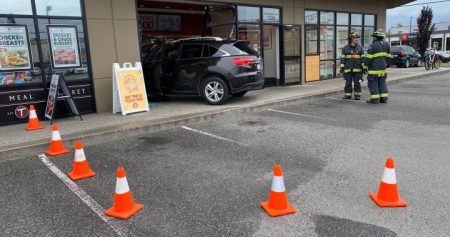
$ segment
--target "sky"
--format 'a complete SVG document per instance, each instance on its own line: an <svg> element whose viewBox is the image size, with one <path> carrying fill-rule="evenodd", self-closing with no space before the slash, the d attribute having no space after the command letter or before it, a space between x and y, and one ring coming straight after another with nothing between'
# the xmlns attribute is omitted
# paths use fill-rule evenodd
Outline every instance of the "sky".
<svg viewBox="0 0 450 237"><path fill-rule="evenodd" d="M400 23L404 26L409 26L410 22L410 17L413 17L412 21L412 25L416 25L417 19L423 6L427 5L417 5L415 6L399 7L387 10L387 31L390 27L395 26ZM412 4L423 3L431 3L427 6L430 6L433 10L433 22L436 23L446 22L450 22L450 1L443 2L439 3L433 3L440 0L418 0L407 4L406 5Z"/></svg>

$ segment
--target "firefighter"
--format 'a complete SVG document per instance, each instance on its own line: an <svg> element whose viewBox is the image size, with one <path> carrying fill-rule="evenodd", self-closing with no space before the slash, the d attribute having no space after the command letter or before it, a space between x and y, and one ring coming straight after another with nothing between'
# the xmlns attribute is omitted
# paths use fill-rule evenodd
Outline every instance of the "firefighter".
<svg viewBox="0 0 450 237"><path fill-rule="evenodd" d="M376 30L378 31L373 32L372 36L374 39L367 52L364 62L367 68L368 72L367 80L368 78L368 85L371 96L367 103L375 104L382 103L387 103L388 99L388 90L386 82L387 74L386 70L387 64L388 59L390 55L390 47L388 43L384 41L385 34L380 30Z"/></svg>
<svg viewBox="0 0 450 237"><path fill-rule="evenodd" d="M352 32L349 36L349 43L342 50L340 62L340 72L343 73L345 81L346 81L344 89L344 95L343 99L351 99L353 94L355 100L360 100L361 92L361 86L360 81L362 81L363 73L363 62L364 50L362 46L358 44L360 36L356 32ZM354 86L354 90L352 87L352 82Z"/></svg>

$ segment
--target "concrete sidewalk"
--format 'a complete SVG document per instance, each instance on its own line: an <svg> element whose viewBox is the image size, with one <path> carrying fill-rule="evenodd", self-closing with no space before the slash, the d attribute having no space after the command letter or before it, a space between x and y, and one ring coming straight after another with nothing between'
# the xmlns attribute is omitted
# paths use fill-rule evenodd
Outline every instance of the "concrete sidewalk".
<svg viewBox="0 0 450 237"><path fill-rule="evenodd" d="M84 122L76 118L64 118L54 121L59 125L62 137L70 148L76 139L82 139L86 142L99 142L107 139L123 137L125 132L134 134L145 133L184 125L195 122L199 122L211 119L223 113L236 112L246 112L291 103L318 96L329 96L342 92L344 83L342 79L328 80L308 83L304 85L285 87L274 87L249 93L241 98L233 98L223 106L208 106L200 97L173 97L167 102L150 103L152 111L145 113L141 113L125 116L109 113L88 114L83 116ZM25 131L26 124L20 124L0 127L0 159L5 156L5 152L17 152L20 148L33 147L40 150L49 143L51 130L49 121L43 121L44 129L31 132ZM389 84L405 80L417 79L432 75L450 73L450 68L443 68L438 71L426 71L422 68L410 68L406 69L392 68L389 72ZM369 92L365 89L362 94L366 96ZM366 88L366 82L362 85Z"/></svg>

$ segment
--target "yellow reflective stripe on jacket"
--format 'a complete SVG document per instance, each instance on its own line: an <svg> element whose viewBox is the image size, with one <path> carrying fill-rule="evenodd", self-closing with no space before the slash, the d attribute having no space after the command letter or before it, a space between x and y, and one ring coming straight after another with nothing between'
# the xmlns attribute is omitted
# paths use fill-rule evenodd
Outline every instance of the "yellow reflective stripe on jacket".
<svg viewBox="0 0 450 237"><path fill-rule="evenodd" d="M380 95L378 94L373 94L372 96L371 94L371 99L379 99L380 97Z"/></svg>
<svg viewBox="0 0 450 237"><path fill-rule="evenodd" d="M369 70L368 73L370 75L376 75L380 77L384 76L385 74L386 76L386 70Z"/></svg>
<svg viewBox="0 0 450 237"><path fill-rule="evenodd" d="M340 67L345 67L345 65L344 64L340 64Z"/></svg>
<svg viewBox="0 0 450 237"><path fill-rule="evenodd" d="M354 68L352 69L346 69L345 68L344 73L348 73L353 71L354 72L362 72L362 69Z"/></svg>
<svg viewBox="0 0 450 237"><path fill-rule="evenodd" d="M369 58L384 57L389 57L390 55L389 53L385 52L378 52L380 53L370 54L366 54L365 58L366 57Z"/></svg>
<svg viewBox="0 0 450 237"><path fill-rule="evenodd" d="M380 97L383 98L388 97L388 93L384 93L380 94Z"/></svg>

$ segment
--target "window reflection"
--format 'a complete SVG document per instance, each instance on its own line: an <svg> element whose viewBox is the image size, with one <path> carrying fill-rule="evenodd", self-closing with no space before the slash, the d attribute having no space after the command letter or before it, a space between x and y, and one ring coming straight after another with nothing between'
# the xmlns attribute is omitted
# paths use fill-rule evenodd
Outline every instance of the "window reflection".
<svg viewBox="0 0 450 237"><path fill-rule="evenodd" d="M332 26L324 26L320 27L320 59L323 60L330 59L334 59L334 27Z"/></svg>
<svg viewBox="0 0 450 237"><path fill-rule="evenodd" d="M340 25L349 25L349 14L347 13L337 13L337 24Z"/></svg>
<svg viewBox="0 0 450 237"><path fill-rule="evenodd" d="M351 25L362 25L362 14L351 14Z"/></svg>
<svg viewBox="0 0 450 237"><path fill-rule="evenodd" d="M32 13L31 0L2 0L1 3L0 10L0 14L12 14L27 15L31 15Z"/></svg>
<svg viewBox="0 0 450 237"><path fill-rule="evenodd" d="M305 13L305 24L318 24L318 11L316 11L306 10Z"/></svg>
<svg viewBox="0 0 450 237"><path fill-rule="evenodd" d="M260 22L260 8L258 7L252 7L242 6L238 6L238 19L239 21L248 22Z"/></svg>
<svg viewBox="0 0 450 237"><path fill-rule="evenodd" d="M4 17L0 17L0 24L12 24L27 25L28 33L28 37L30 41L30 46L32 66L31 70L2 72L0 72L0 87L9 86L18 86L26 84L33 84L42 82L40 67L40 63L35 29L34 22L32 18L24 18Z"/></svg>
<svg viewBox="0 0 450 237"><path fill-rule="evenodd" d="M322 12L321 10L320 15L320 23L323 24L334 24L334 13L332 12Z"/></svg>
<svg viewBox="0 0 450 237"><path fill-rule="evenodd" d="M37 15L52 16L82 16L81 11L80 0L35 0L36 9Z"/></svg>
<svg viewBox="0 0 450 237"><path fill-rule="evenodd" d="M318 54L318 49L317 45L318 41L318 29L316 28L306 28L305 30L306 36L305 40L306 48L306 53L307 55Z"/></svg>
<svg viewBox="0 0 450 237"><path fill-rule="evenodd" d="M261 53L260 40L260 36L261 34L259 25L242 24L238 26L238 40L245 40L250 42L250 47L256 51L260 54Z"/></svg>
<svg viewBox="0 0 450 237"><path fill-rule="evenodd" d="M365 15L364 21L364 25L367 26L374 26L375 24L375 16L373 15Z"/></svg>

